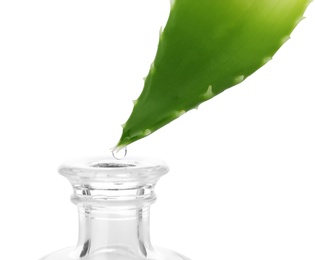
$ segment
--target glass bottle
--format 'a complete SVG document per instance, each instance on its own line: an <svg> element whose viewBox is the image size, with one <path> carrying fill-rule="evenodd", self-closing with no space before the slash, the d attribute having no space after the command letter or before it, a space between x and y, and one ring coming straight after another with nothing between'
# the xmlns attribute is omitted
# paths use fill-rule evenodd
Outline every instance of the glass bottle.
<svg viewBox="0 0 315 260"><path fill-rule="evenodd" d="M88 158L66 162L60 166L59 173L66 177L71 183L73 188L72 202L78 206L79 220L79 238L76 246L64 249L51 254L40 260L139 260L149 259L154 260L190 260L183 256L170 250L153 247L150 240L149 220L150 206L156 199L154 188L160 177L168 172L168 167L164 162L150 159L134 159L130 158L118 161L112 158Z"/></svg>

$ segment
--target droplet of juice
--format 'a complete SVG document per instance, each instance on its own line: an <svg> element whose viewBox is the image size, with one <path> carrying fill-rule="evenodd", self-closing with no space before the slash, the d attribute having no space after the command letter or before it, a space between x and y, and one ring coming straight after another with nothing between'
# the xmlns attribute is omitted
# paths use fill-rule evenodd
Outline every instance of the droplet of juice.
<svg viewBox="0 0 315 260"><path fill-rule="evenodd" d="M112 156L117 160L121 160L125 158L127 154L127 148L126 146L124 147L120 149L118 149L116 148L112 150Z"/></svg>

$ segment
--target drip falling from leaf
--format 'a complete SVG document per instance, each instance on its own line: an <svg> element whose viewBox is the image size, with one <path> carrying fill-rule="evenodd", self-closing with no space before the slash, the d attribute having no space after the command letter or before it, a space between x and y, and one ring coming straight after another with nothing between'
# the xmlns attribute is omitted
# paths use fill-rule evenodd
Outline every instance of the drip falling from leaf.
<svg viewBox="0 0 315 260"><path fill-rule="evenodd" d="M302 19L310 0L175 0L171 0L171 10L165 29L161 32L156 57L145 80L143 91L139 97L134 103L134 108L129 118L123 127L123 133L116 147L117 151L129 144L147 136L180 116L186 112L197 107L202 103L212 98L227 89L242 82L258 69L269 61L276 52L289 38L292 31Z"/></svg>

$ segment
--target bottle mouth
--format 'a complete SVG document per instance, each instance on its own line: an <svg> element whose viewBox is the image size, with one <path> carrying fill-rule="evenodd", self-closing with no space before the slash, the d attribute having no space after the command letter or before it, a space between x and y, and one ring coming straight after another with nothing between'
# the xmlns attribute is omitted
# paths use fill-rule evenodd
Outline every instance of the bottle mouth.
<svg viewBox="0 0 315 260"><path fill-rule="evenodd" d="M155 159L142 157L138 158L131 157L121 160L117 160L110 157L103 156L101 157L92 157L70 160L62 163L58 170L60 174L69 179L71 183L75 185L80 184L85 184L89 185L90 183L103 185L110 184L119 185L130 184L134 185L137 184L142 184L147 182L152 183L156 182L159 178L168 172L169 168L163 161Z"/></svg>
<svg viewBox="0 0 315 260"><path fill-rule="evenodd" d="M132 167L136 167L136 164L127 163L123 163L107 162L96 162L98 163L93 163L89 166L91 167L98 168L121 168Z"/></svg>
<svg viewBox="0 0 315 260"><path fill-rule="evenodd" d="M98 207L110 207L117 208L122 207L130 209L135 209L145 205L149 205L155 201L154 187L160 177L167 173L169 168L163 161L150 158L139 158L129 157L121 160L117 160L112 157L95 157L81 158L67 161L61 164L58 171L62 175L68 179L72 185L74 192L71 201L77 205L88 205Z"/></svg>

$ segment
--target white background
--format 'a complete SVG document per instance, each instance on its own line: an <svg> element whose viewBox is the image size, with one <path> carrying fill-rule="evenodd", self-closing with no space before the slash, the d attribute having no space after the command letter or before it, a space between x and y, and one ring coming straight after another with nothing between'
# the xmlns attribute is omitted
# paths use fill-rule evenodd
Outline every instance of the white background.
<svg viewBox="0 0 315 260"><path fill-rule="evenodd" d="M109 155L109 149L117 143L121 133L120 125L126 121L132 109L132 101L140 94L146 74L155 54L160 26L166 23L169 7L169 0L108 1L52 0L1 0L0 5L0 163L1 174L0 203L0 258L8 260L25 259L37 259L48 253L76 243L77 231L77 211L69 200L71 188L65 179L57 174L56 169L61 162L69 158L96 155ZM148 137L129 146L129 155L157 157L166 161L171 167L170 173L159 182L157 189L158 201L152 208L151 234L153 243L180 252L193 260L202 259L229 260L233 259L254 260L315 260L315 230L315 77L315 4L311 4L303 20L293 33L291 38L268 64L241 84L223 93Z"/></svg>

